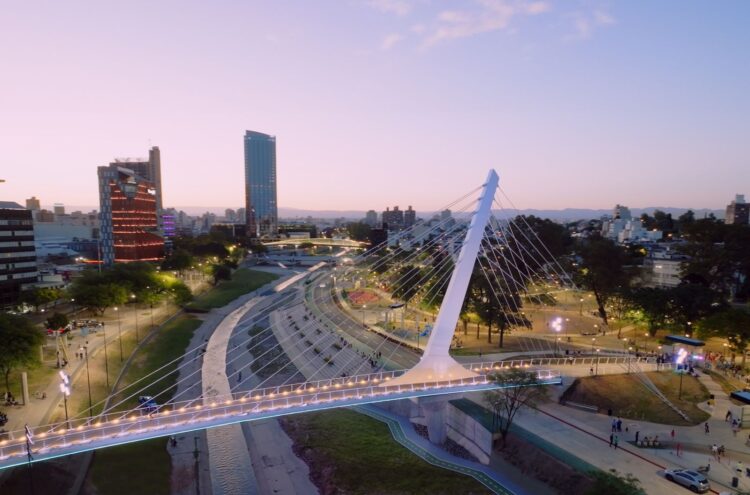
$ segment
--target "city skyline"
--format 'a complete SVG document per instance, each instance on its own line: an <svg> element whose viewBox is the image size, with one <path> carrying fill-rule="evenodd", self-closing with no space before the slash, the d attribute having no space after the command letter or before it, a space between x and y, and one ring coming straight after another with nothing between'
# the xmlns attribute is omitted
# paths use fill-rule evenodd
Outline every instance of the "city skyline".
<svg viewBox="0 0 750 495"><path fill-rule="evenodd" d="M677 3L641 4L472 1L437 4L427 1L320 2L313 13L297 2L279 3L275 9L225 3L213 5L187 4L176 14L171 6L136 3L109 8L81 3L48 6L43 16L29 3L8 9L13 21L2 30L9 76L0 83L4 148L2 198L21 203L31 196L66 204L96 204L97 189L93 171L117 156L129 156L158 145L164 156L166 206L224 207L243 204L243 161L237 135L245 129L261 129L278 137L278 205L311 210L366 210L392 204L414 204L421 211L433 211L470 189L490 166L499 170L501 186L520 209L609 208L615 203L722 209L736 193L746 193L750 182L747 145L750 68L744 24L750 5L730 1L707 11Z"/></svg>

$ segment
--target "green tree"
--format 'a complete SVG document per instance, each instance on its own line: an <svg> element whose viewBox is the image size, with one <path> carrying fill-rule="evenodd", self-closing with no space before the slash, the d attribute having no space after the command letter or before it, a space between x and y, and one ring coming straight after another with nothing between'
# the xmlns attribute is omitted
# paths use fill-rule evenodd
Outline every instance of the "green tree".
<svg viewBox="0 0 750 495"><path fill-rule="evenodd" d="M670 306L670 300L669 293L666 289L658 288L643 287L630 291L627 296L632 305L633 309L639 310L640 315L647 325L649 334L654 337L658 329L665 325Z"/></svg>
<svg viewBox="0 0 750 495"><path fill-rule="evenodd" d="M671 213L666 213L660 210L655 210L654 213L655 228L664 232L665 236L676 231L675 227L675 223L672 217Z"/></svg>
<svg viewBox="0 0 750 495"><path fill-rule="evenodd" d="M81 277L75 279L69 290L71 297L76 299L77 303L90 309L96 314L103 315L107 308L124 304L129 298L129 291L121 285L110 282L107 275L91 271L84 271Z"/></svg>
<svg viewBox="0 0 750 495"><path fill-rule="evenodd" d="M681 234L691 227L696 221L694 212L692 210L688 210L683 214L678 217L678 228Z"/></svg>
<svg viewBox="0 0 750 495"><path fill-rule="evenodd" d="M164 259L160 267L164 270L175 270L181 273L186 270L192 267L194 263L194 258L186 249L179 249L174 251L172 255Z"/></svg>
<svg viewBox="0 0 750 495"><path fill-rule="evenodd" d="M419 291L422 278L422 273L419 267L412 265L407 265L402 267L396 272L392 282L392 292L393 296L407 302Z"/></svg>
<svg viewBox="0 0 750 495"><path fill-rule="evenodd" d="M231 270L228 266L221 264L223 265L213 265L212 269L212 273L214 280L214 285L216 285L222 280L231 280L232 274Z"/></svg>
<svg viewBox="0 0 750 495"><path fill-rule="evenodd" d="M55 301L61 297L62 297L62 290L55 288L34 288L22 292L20 296L20 301L27 304L34 306L35 311L39 312L40 307Z"/></svg>
<svg viewBox="0 0 750 495"><path fill-rule="evenodd" d="M484 393L485 401L491 406L493 414L493 422L501 436L501 446L504 447L515 416L522 407L533 407L547 396L548 390L540 381L536 373L514 368L509 370L488 375L488 379L501 387Z"/></svg>
<svg viewBox="0 0 750 495"><path fill-rule="evenodd" d="M22 366L29 366L35 363L39 355L39 347L42 343L44 338L41 332L26 318L5 313L0 313L0 372L4 377L7 392L10 392L10 375L13 370Z"/></svg>
<svg viewBox="0 0 750 495"><path fill-rule="evenodd" d="M65 328L68 325L69 321L68 317L64 314L56 312L46 319L46 325L48 329L52 329L56 330Z"/></svg>
<svg viewBox="0 0 750 495"><path fill-rule="evenodd" d="M371 228L369 225L363 222L352 222L347 225L347 230L350 238L356 241L366 241L369 239Z"/></svg>
<svg viewBox="0 0 750 495"><path fill-rule="evenodd" d="M176 281L171 285L169 289L170 293L175 303L181 306L186 304L193 300L193 295L191 291L188 286L181 281Z"/></svg>
<svg viewBox="0 0 750 495"><path fill-rule="evenodd" d="M673 323L680 327L683 332L692 336L694 326L699 320L708 316L718 311L724 307L725 303L720 293L702 285L696 284L683 283L678 286L673 288L668 291L669 302L667 312Z"/></svg>
<svg viewBox="0 0 750 495"><path fill-rule="evenodd" d="M741 354L742 358L742 365L744 369L746 359L745 352L750 342L750 313L740 309L734 308L729 308L707 317L698 324L698 333L703 337L710 337L714 336L728 339L732 352Z"/></svg>
<svg viewBox="0 0 750 495"><path fill-rule="evenodd" d="M596 299L599 315L602 319L604 325L608 325L608 317L606 306L611 297L628 287L633 276L632 272L626 268L628 260L625 250L610 240L599 236L593 236L579 248L579 254L582 262L576 275L577 282L588 290L592 291Z"/></svg>
<svg viewBox="0 0 750 495"><path fill-rule="evenodd" d="M640 486L640 481L631 474L620 475L616 469L612 469L608 472L597 470L589 472L589 476L593 479L594 483L585 493L585 495L598 495L602 494L613 495L645 495L646 493Z"/></svg>

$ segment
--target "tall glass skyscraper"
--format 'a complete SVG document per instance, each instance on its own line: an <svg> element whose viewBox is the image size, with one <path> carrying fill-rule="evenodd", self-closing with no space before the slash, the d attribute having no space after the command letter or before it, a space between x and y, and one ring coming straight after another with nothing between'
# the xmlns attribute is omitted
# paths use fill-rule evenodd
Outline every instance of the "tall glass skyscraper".
<svg viewBox="0 0 750 495"><path fill-rule="evenodd" d="M276 142L275 137L260 132L246 131L244 139L245 174L246 190L246 223L248 237L278 237L278 220L276 174Z"/></svg>

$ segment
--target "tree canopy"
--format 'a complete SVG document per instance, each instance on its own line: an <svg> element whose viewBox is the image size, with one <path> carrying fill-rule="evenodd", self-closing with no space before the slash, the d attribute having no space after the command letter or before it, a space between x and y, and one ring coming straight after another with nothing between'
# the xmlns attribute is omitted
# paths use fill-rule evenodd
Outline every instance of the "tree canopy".
<svg viewBox="0 0 750 495"><path fill-rule="evenodd" d="M627 268L628 258L624 249L608 239L598 236L591 236L588 241L579 247L578 252L581 259L581 264L575 278L578 283L587 289L592 291L596 300L599 314L604 324L608 326L608 317L606 306L610 298L623 289L628 287L633 277L633 273Z"/></svg>
<svg viewBox="0 0 750 495"><path fill-rule="evenodd" d="M484 396L486 401L492 408L494 421L497 426L497 430L501 435L501 441L504 446L512 424L517 413L523 406L532 407L547 396L548 390L545 385L541 385L536 373L514 368L487 376L489 380L498 384L501 388L488 391Z"/></svg>
<svg viewBox="0 0 750 495"><path fill-rule="evenodd" d="M4 377L7 392L10 392L10 373L18 367L31 365L35 363L39 355L39 347L42 343L44 338L41 332L25 317L0 312L0 372Z"/></svg>
<svg viewBox="0 0 750 495"><path fill-rule="evenodd" d="M699 322L698 326L699 334L704 337L709 337L714 336L726 338L732 348L733 352L741 354L743 368L746 361L745 352L750 342L750 313L741 309L733 308L729 308L712 315Z"/></svg>

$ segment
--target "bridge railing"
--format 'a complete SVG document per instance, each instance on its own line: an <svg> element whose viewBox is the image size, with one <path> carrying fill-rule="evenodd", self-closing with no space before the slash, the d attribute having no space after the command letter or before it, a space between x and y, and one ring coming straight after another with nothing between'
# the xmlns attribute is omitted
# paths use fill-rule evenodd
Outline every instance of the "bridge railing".
<svg viewBox="0 0 750 495"><path fill-rule="evenodd" d="M620 356L592 356L580 357L567 356L569 357L547 358L529 358L505 360L482 361L462 364L467 369L479 373L495 371L512 368L534 368L544 366L571 366L578 365L600 365L619 364L626 365L630 363L634 364L638 363L643 364L659 364L666 369L671 367L672 363L657 363L656 358L652 357Z"/></svg>
<svg viewBox="0 0 750 495"><path fill-rule="evenodd" d="M165 429L164 435L168 435L173 428L217 424L228 423L227 419L235 418L239 420L260 413L281 413L288 408L299 408L309 405L322 405L368 398L386 400L390 396L394 397L416 393L423 395L425 391L466 387L493 388L492 382L483 374L461 379L394 385L387 384L391 379L402 374L406 371L400 370L264 388L247 393L196 399L166 404L154 410L137 409L126 412L115 412L88 418L78 418L49 425L30 427L33 437L32 455L47 454L52 451L81 446L83 450L88 443L142 434L158 432ZM16 430L6 434L4 439L0 441L0 461L27 455L25 430ZM541 383L559 383L560 372L552 370L536 370Z"/></svg>

